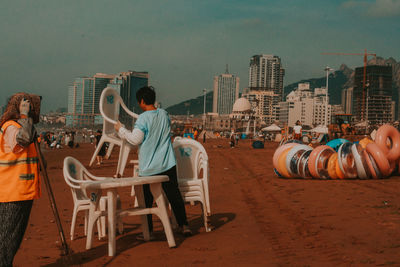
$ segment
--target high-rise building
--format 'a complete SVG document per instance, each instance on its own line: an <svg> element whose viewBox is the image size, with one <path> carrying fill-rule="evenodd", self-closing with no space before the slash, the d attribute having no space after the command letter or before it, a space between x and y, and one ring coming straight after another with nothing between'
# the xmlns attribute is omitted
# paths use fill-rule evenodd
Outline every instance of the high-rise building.
<svg viewBox="0 0 400 267"><path fill-rule="evenodd" d="M250 90L248 89L243 92L242 97L246 98L250 103L255 117L259 118L260 121L264 121L268 125L273 123L275 119L274 100L276 96L272 90L263 91L257 90Z"/></svg>
<svg viewBox="0 0 400 267"><path fill-rule="evenodd" d="M278 112L277 117L281 123L287 123L287 125L291 127L295 125L296 121L299 120L304 125L311 126L324 125L327 118L327 124L330 124L331 112L331 105L326 105L326 88L315 88L314 93L311 89L309 83L299 83L297 88L286 96L286 101L280 102L277 107Z"/></svg>
<svg viewBox="0 0 400 267"><path fill-rule="evenodd" d="M213 92L213 113L218 113L219 115L232 113L233 103L238 99L239 93L239 83L240 79L234 75L228 73L228 70L226 70L226 73L214 77Z"/></svg>
<svg viewBox="0 0 400 267"><path fill-rule="evenodd" d="M285 72L282 67L281 60L278 56L261 54L262 55L255 55L250 59L249 74L249 86L250 90L272 90L276 96L274 100L276 104L283 100L283 79Z"/></svg>
<svg viewBox="0 0 400 267"><path fill-rule="evenodd" d="M331 120L332 108L331 104L326 104L329 103L329 95L327 100L326 93L326 88L324 87L322 88L315 88L314 92L313 101L313 124L316 125L329 125Z"/></svg>
<svg viewBox="0 0 400 267"><path fill-rule="evenodd" d="M352 105L353 103L353 87L349 87L342 90L341 97L341 103L344 113L351 114L353 113Z"/></svg>
<svg viewBox="0 0 400 267"><path fill-rule="evenodd" d="M368 120L372 124L380 124L392 121L392 66L385 66L373 65L366 67L366 75L365 90L363 90L364 67L355 68L355 73L353 97L353 109L356 120L361 121Z"/></svg>
<svg viewBox="0 0 400 267"><path fill-rule="evenodd" d="M100 96L102 91L114 76L100 73L98 73L92 77L82 77L76 78L71 86L69 86L68 93L68 114L66 118L66 126L87 126L96 124L102 121L100 118L99 105Z"/></svg>
<svg viewBox="0 0 400 267"><path fill-rule="evenodd" d="M148 85L148 72L137 72L129 71L113 75L98 73L91 77L84 77L76 78L68 90L68 114L66 118L66 125L76 127L97 125L98 124L102 124L103 120L99 110L99 102L102 91L107 87L112 87L118 91L127 107L137 113L139 113L139 108L136 99L136 91L142 87ZM128 116L121 111L121 121L124 123L130 124L132 120L128 118Z"/></svg>
<svg viewBox="0 0 400 267"><path fill-rule="evenodd" d="M111 87L117 90L122 98L127 107L135 113L139 114L143 111L140 108L136 99L136 92L141 88L148 85L149 76L148 72L143 72L130 71L126 72L122 72L115 76L106 87ZM131 126L132 119L121 107L120 112L120 119L123 124Z"/></svg>

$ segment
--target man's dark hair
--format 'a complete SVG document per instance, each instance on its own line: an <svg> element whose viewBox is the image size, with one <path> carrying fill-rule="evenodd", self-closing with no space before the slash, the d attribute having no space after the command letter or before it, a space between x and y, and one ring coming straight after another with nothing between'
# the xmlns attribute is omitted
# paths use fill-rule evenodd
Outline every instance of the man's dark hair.
<svg viewBox="0 0 400 267"><path fill-rule="evenodd" d="M136 92L136 98L138 102L139 104L143 98L145 104L150 105L155 103L156 94L155 93L154 87L150 86L146 86L141 88Z"/></svg>

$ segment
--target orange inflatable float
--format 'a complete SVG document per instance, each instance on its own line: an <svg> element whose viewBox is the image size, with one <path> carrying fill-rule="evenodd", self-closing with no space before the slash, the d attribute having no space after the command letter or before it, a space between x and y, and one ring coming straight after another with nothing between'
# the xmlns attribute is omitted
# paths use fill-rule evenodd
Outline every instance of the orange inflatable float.
<svg viewBox="0 0 400 267"><path fill-rule="evenodd" d="M336 168L337 158L338 156L336 152L334 152L331 156L328 161L328 165L327 170L330 178L333 179L337 179L338 177L336 173Z"/></svg>
<svg viewBox="0 0 400 267"><path fill-rule="evenodd" d="M329 141L332 144L336 144L334 150L330 144L319 146L313 149L303 144L295 143L287 143L277 148L273 156L273 165L277 174L287 178L301 177L302 178L327 179L356 179L354 178L367 179L372 178L376 179L388 177L392 174L396 167L400 168L400 134L398 130L392 126L388 125L382 125L377 132L375 142L370 139L365 138L359 142L351 143L344 139L337 139Z"/></svg>
<svg viewBox="0 0 400 267"><path fill-rule="evenodd" d="M278 161L280 154L281 156L282 151L288 148L298 145L297 143L288 143L278 147L273 156L273 164L274 168L278 170Z"/></svg>

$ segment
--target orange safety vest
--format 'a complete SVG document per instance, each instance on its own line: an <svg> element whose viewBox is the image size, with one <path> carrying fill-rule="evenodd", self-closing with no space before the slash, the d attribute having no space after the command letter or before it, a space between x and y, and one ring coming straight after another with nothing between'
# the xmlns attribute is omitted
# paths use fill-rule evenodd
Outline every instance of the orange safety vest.
<svg viewBox="0 0 400 267"><path fill-rule="evenodd" d="M21 129L21 125L14 121L11 120L4 123L0 130L0 202L7 202L29 200L36 199L41 196L40 182L38 164L39 161L37 152L34 143L32 143L22 151L18 153L9 152L9 153L4 152L4 140L3 135L7 128L12 125Z"/></svg>

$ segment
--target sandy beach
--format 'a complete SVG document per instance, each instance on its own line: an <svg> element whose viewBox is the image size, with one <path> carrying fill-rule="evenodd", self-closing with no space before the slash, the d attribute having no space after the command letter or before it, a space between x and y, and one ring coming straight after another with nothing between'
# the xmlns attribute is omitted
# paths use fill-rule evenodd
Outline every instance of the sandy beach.
<svg viewBox="0 0 400 267"><path fill-rule="evenodd" d="M229 148L228 139L207 140L205 147L209 156L210 172L211 223L214 228L213 232L205 232L201 215L201 207L186 205L189 223L194 235L186 238L176 233L177 248L168 247L160 222L155 218L156 241L147 242L136 240L140 230L140 217L124 217L124 234L117 236L117 256L107 257L107 239L98 240L96 233L92 249L86 251L82 212L78 217L74 241L69 240L73 205L71 192L63 178L62 167L64 157L73 156L87 166L94 149L93 145L85 144L73 149L47 150L44 154L48 164L48 171L67 241L73 252L69 259L69 265L96 266L189 266L196 265L219 266L361 266L400 265L400 177L378 180L322 180L280 179L273 173L272 156L277 147L277 143L266 143L264 149L252 149L250 141L241 140L236 148ZM42 198L35 201L26 233L20 249L14 261L14 266L61 266L67 262L60 254L60 240L45 188L42 182ZM116 148L110 160L105 160L103 165L87 168L96 175L111 176L115 173L118 154ZM134 206L128 189L119 191L123 207ZM133 172L130 164L125 171L125 177ZM131 152L131 159L137 158L137 154Z"/></svg>

